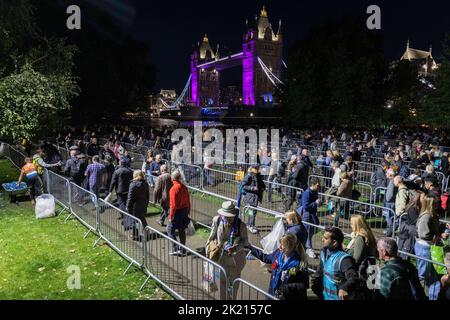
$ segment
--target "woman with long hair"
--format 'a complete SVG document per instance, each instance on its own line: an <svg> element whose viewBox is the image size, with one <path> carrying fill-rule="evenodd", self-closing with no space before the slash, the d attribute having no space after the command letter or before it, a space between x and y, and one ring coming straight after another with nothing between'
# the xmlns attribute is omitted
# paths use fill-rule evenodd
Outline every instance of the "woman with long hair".
<svg viewBox="0 0 450 320"><path fill-rule="evenodd" d="M352 232L352 239L347 248L348 253L354 258L357 266L361 264L362 261L368 257L377 257L376 241L372 231L363 216L359 215L353 215L350 221Z"/></svg>
<svg viewBox="0 0 450 320"><path fill-rule="evenodd" d="M415 243L415 254L420 257L431 260L431 246L440 240L439 224L439 220L434 197L428 195L422 194L420 200L420 214L416 224L417 237ZM419 258L417 263L419 275L419 279L425 281L425 285L429 288L429 293L428 295L430 300L435 300L438 298L441 287L440 277L438 275L432 264Z"/></svg>

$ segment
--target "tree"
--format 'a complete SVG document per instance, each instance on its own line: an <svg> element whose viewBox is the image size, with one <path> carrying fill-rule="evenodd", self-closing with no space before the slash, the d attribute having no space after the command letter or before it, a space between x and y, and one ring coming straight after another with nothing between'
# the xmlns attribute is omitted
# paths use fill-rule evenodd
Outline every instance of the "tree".
<svg viewBox="0 0 450 320"><path fill-rule="evenodd" d="M449 128L450 118L450 112L449 114L450 106L450 34L447 34L442 44L442 55L440 58L440 65L436 72L436 79L434 85L436 89L431 91L428 95L425 95L422 100L422 105L418 112L418 116L423 122L434 126L445 127Z"/></svg>
<svg viewBox="0 0 450 320"><path fill-rule="evenodd" d="M46 38L39 33L34 19L34 9L27 0L12 1L6 0L0 0L0 31L5 38L0 47L0 57L4 58L0 74L0 136L16 140L25 138L30 140L45 133L45 131L61 125L61 116L70 109L70 100L78 94L79 89L72 74L74 66L74 57L77 50L75 46L66 45L64 40L59 38Z"/></svg>
<svg viewBox="0 0 450 320"><path fill-rule="evenodd" d="M286 119L291 119L293 125L313 126L354 125L365 125L379 122L379 113L383 104L382 89L382 84L387 72L387 66L383 57L381 35L376 31L370 31L366 28L364 23L351 18L344 18L339 20L331 20L324 25L312 29L305 38L290 49L288 57L289 62L287 92L284 101L286 101Z"/></svg>
<svg viewBox="0 0 450 320"><path fill-rule="evenodd" d="M82 91L72 102L73 107L70 113L70 123L75 126L91 123L97 123L103 119L109 122L117 122L125 112L132 111L147 110L146 97L155 84L156 68L148 62L148 47L132 38L117 25L113 18L87 2L83 3L82 10L83 17L81 30L69 30L65 27L67 15L65 11L71 1L37 0L32 0L36 7L36 17L40 28L46 33L54 36L67 38L68 43L75 45L79 48L79 53L75 58L76 69L74 71Z"/></svg>

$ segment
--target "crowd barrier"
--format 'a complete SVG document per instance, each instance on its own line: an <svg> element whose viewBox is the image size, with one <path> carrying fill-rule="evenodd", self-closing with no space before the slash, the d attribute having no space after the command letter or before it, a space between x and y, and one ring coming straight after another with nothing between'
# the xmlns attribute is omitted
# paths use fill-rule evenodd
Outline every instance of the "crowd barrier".
<svg viewBox="0 0 450 320"><path fill-rule="evenodd" d="M205 283L211 284L210 272L214 275L211 279L227 279L225 272L221 267L205 257L173 240L162 233L149 227L143 228L141 221L96 197L95 195L71 182L67 179L52 172L46 171L46 177L49 189L62 207L69 207L70 215L74 216L92 232L100 236L96 243L102 239L127 260L131 263L125 272L134 264L143 270L148 276L142 287L144 287L150 278L154 279L177 298L182 299L230 299L229 284L218 281L218 288L205 287ZM189 187L192 203L191 216L193 220L208 227L223 201L236 201L233 199L221 196L208 191ZM254 208L247 206L241 208L241 215L244 219L245 212L251 209L261 213L256 218L256 225L263 227L267 223L268 229L261 228L263 233L268 233L276 218L281 213L263 208ZM261 290L241 279L236 279L233 283L233 297L246 297L245 290L252 290L252 297L259 293L268 298L272 298ZM376 210L387 210L380 206L350 200L349 212L360 213L365 206L369 206L371 215ZM23 162L24 155L8 145L7 150L3 149L0 154L8 158L20 167ZM186 264L187 259L183 260L168 254L170 245L176 245L185 250L192 259ZM325 215L320 205L318 214L321 219L319 225L303 222L322 230L328 223L323 222ZM330 200L336 201L349 200L320 193L319 199L322 204ZM340 219L340 226L348 238L351 227ZM405 253L409 257L422 260L441 265L440 263ZM172 272L167 272L163 266L169 267ZM175 272L179 274L175 278L170 278ZM240 283L240 290L236 289L236 283ZM205 208L204 203L210 204ZM186 267L190 264L191 268Z"/></svg>
<svg viewBox="0 0 450 320"><path fill-rule="evenodd" d="M141 287L141 291L150 279L154 279L169 292L179 299L194 300L226 300L230 299L228 277L223 267L195 251L175 241L165 234L157 230L147 226L145 230L145 237L149 240L144 243L146 257L145 272L149 275ZM176 256L169 253L177 250L185 252Z"/></svg>

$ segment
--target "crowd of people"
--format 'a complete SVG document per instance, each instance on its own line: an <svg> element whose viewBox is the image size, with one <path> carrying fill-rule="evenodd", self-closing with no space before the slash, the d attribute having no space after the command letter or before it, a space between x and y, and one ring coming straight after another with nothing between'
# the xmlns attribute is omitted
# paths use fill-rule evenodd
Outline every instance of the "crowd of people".
<svg viewBox="0 0 450 320"><path fill-rule="evenodd" d="M257 234L256 218L257 210L249 209L249 218L246 223L238 216L239 210L232 202L223 204L216 217L212 220L211 233L206 245L206 255L224 267L231 281L239 277L244 266L247 252L271 266L271 277L268 292L282 299L306 299L306 289L311 288L320 298L328 300L372 298L379 299L423 299L426 285L429 299L449 299L450 278L437 272L431 261L431 247L448 239L450 226L439 221L449 207L442 194L442 180L438 180L436 173L440 172L449 177L449 154L438 146L448 142L448 135L411 132L392 127L388 132L378 132L379 136L390 136L395 143L384 142L381 148L377 142L377 132L361 131L351 132L326 131L293 133L286 130L282 140L282 147L290 148L286 155L264 152L258 154L258 163L251 165L246 173L241 167L236 176L240 183L238 205L241 197L245 204L257 208L267 187L263 180L277 181L286 178L286 184L293 187L284 204L286 233L280 240L280 247L270 255L249 244L247 232ZM158 222L162 227L168 219L167 232L171 238L185 246L191 203L188 190L183 180L183 172L176 170L170 174L168 164L163 161L159 150L172 148L169 128L160 130L116 130L107 137L108 142L100 147L96 133L85 131L78 140L75 133L57 136L56 143L69 149L70 157L65 162L52 143L43 143L34 156L26 159L19 181L26 179L33 199L43 192L43 168L60 171L72 181L99 197L115 192L117 207L141 220L143 227L147 225L145 216L149 202L149 187L154 189L154 200L163 208ZM387 188L383 198L383 207L394 209L394 216L384 213L387 224L386 237L376 240L364 217L360 215L351 215L352 240L344 246L344 233L337 227L342 213L346 213L358 178L357 163L363 160L373 163L378 154L384 159L371 178L373 186ZM333 174L327 195L336 195L343 199L335 212L334 227L327 228L322 235L323 249L319 256L319 267L310 280L308 276L308 259L318 258L313 250L312 237L318 231L319 181L309 177L315 161ZM124 143L151 147L140 170L130 170L131 158ZM370 288L367 269L379 258L384 264L377 275L376 291ZM320 142L320 156L312 156L310 152L315 138ZM402 255L399 251L415 254L419 258L415 267L410 261L409 256ZM184 249L173 244L171 255L184 256ZM391 225L400 226L394 242ZM132 238L137 241L142 240L135 231ZM273 189L270 183L268 190L270 202ZM372 194L376 201L380 194ZM296 210L290 211L296 201ZM269 171L260 169L271 166ZM124 227L129 223L123 218Z"/></svg>

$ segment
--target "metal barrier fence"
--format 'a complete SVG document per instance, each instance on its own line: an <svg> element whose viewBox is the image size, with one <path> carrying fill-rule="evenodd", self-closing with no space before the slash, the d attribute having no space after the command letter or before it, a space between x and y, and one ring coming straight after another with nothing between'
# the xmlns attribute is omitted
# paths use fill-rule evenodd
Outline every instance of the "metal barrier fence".
<svg viewBox="0 0 450 320"><path fill-rule="evenodd" d="M204 184L204 175L203 170L200 166L188 164L181 163L172 161L169 167L171 173L175 170L179 170L186 184L190 185L197 188L203 188Z"/></svg>
<svg viewBox="0 0 450 320"><path fill-rule="evenodd" d="M47 192L53 196L58 204L64 208L61 212L65 210L69 210L70 212L71 202L70 181L67 179L49 170L45 170L45 177Z"/></svg>
<svg viewBox="0 0 450 320"><path fill-rule="evenodd" d="M278 300L277 298L258 288L252 284L243 279L239 278L234 280L233 285L233 296L235 300Z"/></svg>
<svg viewBox="0 0 450 320"><path fill-rule="evenodd" d="M371 185L363 183L356 183L358 184L354 184L353 190L354 189L358 190L361 194L358 200L362 202L372 203L373 193L373 188ZM331 189L332 178L324 177L325 176L310 175L309 177L309 181L313 178L319 179L318 180L320 184L319 191L319 192L326 193L326 192L330 187Z"/></svg>
<svg viewBox="0 0 450 320"><path fill-rule="evenodd" d="M202 255L172 239L168 236L159 231L147 226L145 230L145 238L150 240L145 242L146 261L145 268L148 277L141 287L142 290L150 279L154 279L173 295L179 299L196 300L227 300L230 298L228 277L223 267ZM184 253L179 255L171 255L170 253L176 250L184 251Z"/></svg>
<svg viewBox="0 0 450 320"><path fill-rule="evenodd" d="M86 233L85 237L91 232L98 231L98 203L96 195L71 182L69 188L71 203L70 210L71 208L71 214L65 219L68 220L72 214L84 225L88 228L88 232Z"/></svg>
<svg viewBox="0 0 450 320"><path fill-rule="evenodd" d="M125 271L125 274L133 264L141 268L145 265L145 254L143 250L143 245L139 242L144 241L144 229L141 220L100 199L98 203L98 230L100 237L112 247L116 251L131 263Z"/></svg>

